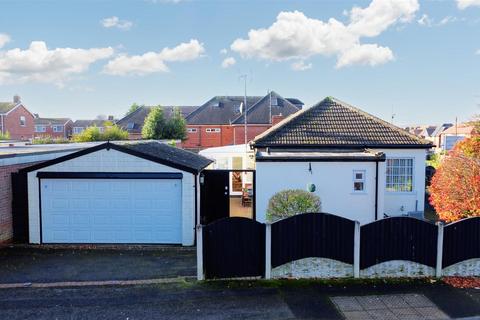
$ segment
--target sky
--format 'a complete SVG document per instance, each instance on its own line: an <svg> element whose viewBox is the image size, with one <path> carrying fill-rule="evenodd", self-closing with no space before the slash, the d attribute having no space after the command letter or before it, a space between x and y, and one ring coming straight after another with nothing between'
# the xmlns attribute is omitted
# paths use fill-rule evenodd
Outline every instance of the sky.
<svg viewBox="0 0 480 320"><path fill-rule="evenodd" d="M15 93L20 95L27 108L43 117L69 117L73 119L91 119L99 115L123 116L132 103L151 105L199 105L216 95L243 95L243 75L247 76L247 94L264 96L270 89L285 97L300 98L308 108L329 95L338 98L397 125L430 124L468 120L474 114L480 113L480 0L423 1L419 0L265 1L138 0L134 1L14 1L2 0L0 4L0 101L10 101Z"/></svg>

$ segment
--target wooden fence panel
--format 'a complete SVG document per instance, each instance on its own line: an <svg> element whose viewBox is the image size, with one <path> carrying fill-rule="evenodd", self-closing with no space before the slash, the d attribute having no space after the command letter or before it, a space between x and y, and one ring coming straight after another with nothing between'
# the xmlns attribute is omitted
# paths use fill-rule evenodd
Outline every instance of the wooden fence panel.
<svg viewBox="0 0 480 320"><path fill-rule="evenodd" d="M306 213L283 219L272 224L271 237L272 248L271 253L272 268L288 262L310 257L319 257L332 259L351 264L353 264L354 230L355 222L342 217L323 213Z"/></svg>
<svg viewBox="0 0 480 320"><path fill-rule="evenodd" d="M442 265L444 268L462 261L474 258L480 258L480 217L475 217L462 220L445 226L444 229L443 254Z"/></svg>
<svg viewBox="0 0 480 320"><path fill-rule="evenodd" d="M208 225L203 228L203 257L205 277L208 279L221 278L264 276L265 270L265 225L254 220L240 217L232 217L218 220Z"/></svg>
<svg viewBox="0 0 480 320"><path fill-rule="evenodd" d="M417 262L432 267L436 266L437 237L438 231L438 227L434 224L417 219L408 217L392 217L373 222L362 226L360 236L361 240L360 257L360 268L364 269L379 263L394 260L403 260Z"/></svg>

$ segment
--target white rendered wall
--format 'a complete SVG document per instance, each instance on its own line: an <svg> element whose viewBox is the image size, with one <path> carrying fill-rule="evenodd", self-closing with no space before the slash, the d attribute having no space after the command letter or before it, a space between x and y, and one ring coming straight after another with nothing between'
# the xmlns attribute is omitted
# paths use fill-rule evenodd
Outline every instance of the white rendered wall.
<svg viewBox="0 0 480 320"><path fill-rule="evenodd" d="M306 190L307 184L312 183L316 186L315 194L321 198L323 212L334 214L353 220L359 220L362 224L374 221L375 217L374 207L375 203L375 162L311 162L312 172L309 172L309 162L256 162L256 217L259 222L265 222L267 209L269 200L276 192L287 189L299 189ZM366 174L365 193L353 193L353 170L365 170Z"/></svg>
<svg viewBox="0 0 480 320"><path fill-rule="evenodd" d="M28 173L29 237L31 243L40 244L40 224L39 180L36 175L38 171L45 172L178 172L183 173L182 186L182 244L186 246L194 244L195 199L195 176L190 173L140 158L121 152L112 149L108 150L104 149L89 154L34 171Z"/></svg>
<svg viewBox="0 0 480 320"><path fill-rule="evenodd" d="M406 214L410 211L415 211L416 203L418 200L417 209L419 211L423 211L425 202L424 200L425 194L425 173L426 149L382 149L377 151L384 152L387 158L413 158L413 192L390 192L386 191L386 162L380 163L379 170L379 193L383 194L384 198L384 204L379 208L383 207L385 211L379 211L379 218L383 218L383 212L390 216L396 216Z"/></svg>

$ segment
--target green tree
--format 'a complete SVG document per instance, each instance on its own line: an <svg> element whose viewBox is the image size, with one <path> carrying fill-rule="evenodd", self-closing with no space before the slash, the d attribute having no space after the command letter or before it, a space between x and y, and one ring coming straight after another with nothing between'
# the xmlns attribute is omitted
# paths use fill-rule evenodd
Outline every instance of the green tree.
<svg viewBox="0 0 480 320"><path fill-rule="evenodd" d="M125 116L126 116L134 112L141 107L141 106L136 103L133 103L129 108Z"/></svg>
<svg viewBox="0 0 480 320"><path fill-rule="evenodd" d="M159 106L153 107L150 111L148 115L145 119L144 124L142 130L142 138L147 139L161 139L165 138L166 123L164 115L163 108Z"/></svg>
<svg viewBox="0 0 480 320"><path fill-rule="evenodd" d="M78 142L106 141L127 140L128 138L128 132L115 125L111 125L113 126L106 127L102 133L99 128L95 126L88 127L80 133L73 136L73 141Z"/></svg>
<svg viewBox="0 0 480 320"><path fill-rule="evenodd" d="M101 135L101 141L105 141L128 140L128 131L124 130L116 125L112 125L105 128L104 132Z"/></svg>
<svg viewBox="0 0 480 320"><path fill-rule="evenodd" d="M98 127L94 126L90 126L92 127L88 127L80 133L73 136L73 140L76 142L84 142L101 141L101 133Z"/></svg>
<svg viewBox="0 0 480 320"><path fill-rule="evenodd" d="M267 221L272 222L299 214L306 213L317 213L321 211L321 202L318 196L310 192L299 189L293 190L283 190L276 193L270 198L267 210Z"/></svg>
<svg viewBox="0 0 480 320"><path fill-rule="evenodd" d="M187 138L186 122L181 112L180 108L176 107L173 110L171 118L166 122L165 137L163 138L167 139L184 140Z"/></svg>

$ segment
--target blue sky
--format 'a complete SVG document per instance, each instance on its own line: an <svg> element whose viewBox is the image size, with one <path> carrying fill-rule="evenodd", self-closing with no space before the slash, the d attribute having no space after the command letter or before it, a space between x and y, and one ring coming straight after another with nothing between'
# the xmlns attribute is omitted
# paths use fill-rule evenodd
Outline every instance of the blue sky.
<svg viewBox="0 0 480 320"><path fill-rule="evenodd" d="M273 90L286 97L297 97L310 106L326 96L334 96L387 120L395 113L394 124L454 122L455 116L464 121L480 110L480 0L417 1L413 0L321 1L196 1L192 0L108 1L52 1L1 1L0 6L0 101L9 101L14 94L19 94L28 108L42 116L66 116L75 119L93 118L98 114L122 116L133 102L148 104L179 105L199 105L215 95L243 95L242 73L248 75L248 93L258 95Z"/></svg>

